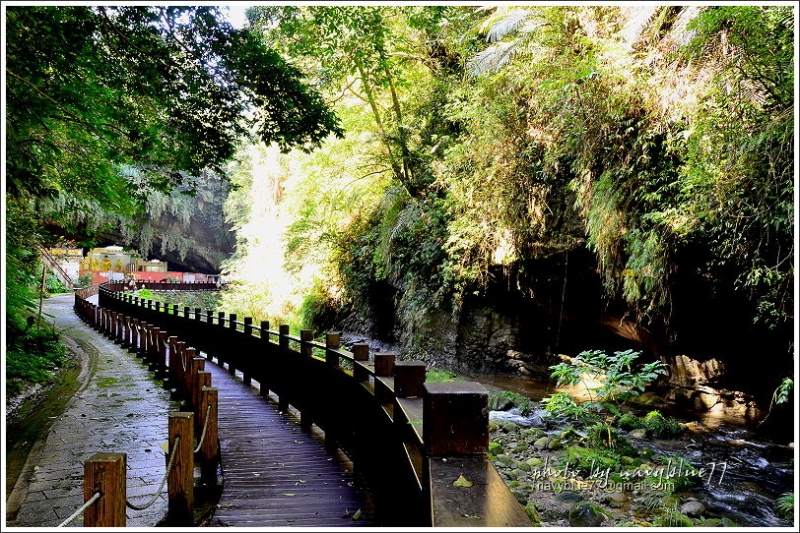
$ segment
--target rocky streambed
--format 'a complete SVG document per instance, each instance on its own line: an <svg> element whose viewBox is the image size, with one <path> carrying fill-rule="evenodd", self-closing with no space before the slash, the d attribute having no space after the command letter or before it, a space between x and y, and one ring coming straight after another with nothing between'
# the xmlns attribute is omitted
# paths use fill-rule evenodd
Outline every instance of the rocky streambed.
<svg viewBox="0 0 800 533"><path fill-rule="evenodd" d="M587 445L587 435L563 423L548 420L545 411L534 409L530 416L521 416L516 408L509 411L492 411L490 415L490 456L499 472L534 522L545 526L570 527L622 526L703 527L746 526L789 527L793 522L778 515L775 505L777 497L793 488L793 448L754 440L746 429L736 426L710 430L693 422L682 424L684 430L679 437L667 439L656 438L641 428L622 433L617 449L609 451Z"/></svg>

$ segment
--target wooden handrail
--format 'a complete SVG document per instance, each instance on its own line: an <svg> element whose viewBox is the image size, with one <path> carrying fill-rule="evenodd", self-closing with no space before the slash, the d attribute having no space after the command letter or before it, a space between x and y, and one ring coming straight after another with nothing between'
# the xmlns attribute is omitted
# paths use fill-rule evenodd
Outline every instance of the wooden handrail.
<svg viewBox="0 0 800 533"><path fill-rule="evenodd" d="M106 283L99 289L99 308L132 317L190 342L196 352L243 375L246 384L252 379L260 384L262 397L272 391L278 398L278 406L282 411L292 406L300 413L300 424L307 429L313 424L322 430L328 450L338 448L351 458L356 476L369 488L379 523L390 526L417 526L530 527L530 520L488 459L488 392L478 383L425 384L426 365L418 361L398 361L386 354L376 354L373 362L368 359L367 346L354 346L351 352L340 347L339 333L328 333L325 344L310 339L310 329L298 336L290 335L286 324L270 331L268 321L257 328L249 317L240 323L235 315L191 313L173 314L156 311L151 302L121 295L122 283ZM452 488L446 479L454 467L462 474L477 479L454 511ZM324 358L313 354L314 348L324 352ZM463 516L470 516L470 524L463 523Z"/></svg>

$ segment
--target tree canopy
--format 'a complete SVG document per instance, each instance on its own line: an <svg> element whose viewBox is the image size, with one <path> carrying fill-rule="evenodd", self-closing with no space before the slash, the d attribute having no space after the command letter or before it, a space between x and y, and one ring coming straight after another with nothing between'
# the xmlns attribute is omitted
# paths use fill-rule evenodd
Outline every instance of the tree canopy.
<svg viewBox="0 0 800 533"><path fill-rule="evenodd" d="M538 304L555 306L552 345L557 347L559 311L568 283L541 269L544 259L566 271L570 251L590 256L607 306L671 343L699 316L693 298L736 311L753 331L786 330L793 316L794 244L793 202L794 84L794 12L789 6L503 6L470 6L266 7L250 11L252 23L270 40L280 41L286 54L320 79L344 120L348 138L328 143L312 155L295 154L281 166L285 193L274 207L292 219L286 230L286 264L305 270L316 259L322 272L298 309L328 317L332 308L374 315L383 304L395 318L392 328L412 345L449 310L457 323L466 301L478 302L494 289L513 293L519 301L537 300L541 279L559 279L558 293Z"/></svg>
<svg viewBox="0 0 800 533"><path fill-rule="evenodd" d="M300 72L249 30L237 30L223 19L217 7L119 6L9 6L6 11L6 221L9 294L22 296L35 244L51 237L49 229L62 223L51 209L46 216L40 212L42 198L72 198L60 203L79 210L81 206L98 205L105 213L131 215L140 211L151 190L167 190L180 182L191 191L195 176L212 176L224 180L224 165L233 157L242 140L249 137L287 149L311 150L329 136L343 134L338 119ZM27 299L10 298L10 307Z"/></svg>

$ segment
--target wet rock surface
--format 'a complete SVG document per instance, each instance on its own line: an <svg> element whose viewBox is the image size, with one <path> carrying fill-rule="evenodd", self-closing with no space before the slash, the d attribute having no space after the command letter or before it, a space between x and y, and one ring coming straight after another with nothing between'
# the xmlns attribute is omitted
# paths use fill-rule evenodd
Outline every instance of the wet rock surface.
<svg viewBox="0 0 800 533"><path fill-rule="evenodd" d="M168 440L168 413L179 408L142 361L82 322L72 310L74 296L66 295L45 300L44 312L52 316L47 319L61 329L64 342L81 358L85 367L80 388L54 422L48 434L42 435L34 446L14 488L7 500L6 525L17 527L54 527L60 524L83 504L83 462L98 452L123 453L127 456L127 498L132 504L141 505L152 499L165 474L165 457L161 445ZM153 527L165 518L167 509L166 487L153 505L142 511L127 509L127 527ZM83 527L82 516L71 522L70 527Z"/></svg>

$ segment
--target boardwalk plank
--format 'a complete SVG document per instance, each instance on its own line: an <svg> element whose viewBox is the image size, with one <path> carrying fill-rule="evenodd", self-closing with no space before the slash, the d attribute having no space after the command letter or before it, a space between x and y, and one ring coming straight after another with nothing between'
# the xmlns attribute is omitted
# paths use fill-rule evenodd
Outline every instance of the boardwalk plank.
<svg viewBox="0 0 800 533"><path fill-rule="evenodd" d="M218 508L208 526L267 527L359 527L372 525L370 504L366 498L353 484L352 470L349 464L327 454L320 439L312 433L302 429L294 415L280 413L275 404L266 400L254 389L215 364L207 361L206 369L212 373L212 385L218 389L219 431L224 484ZM360 509L363 513L358 520L352 520L351 516Z"/></svg>

